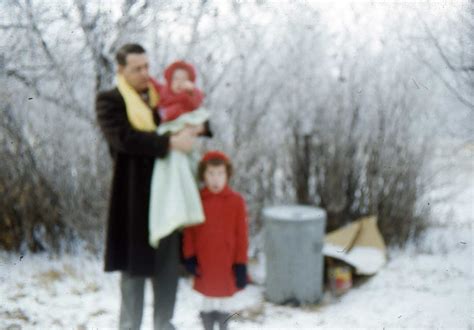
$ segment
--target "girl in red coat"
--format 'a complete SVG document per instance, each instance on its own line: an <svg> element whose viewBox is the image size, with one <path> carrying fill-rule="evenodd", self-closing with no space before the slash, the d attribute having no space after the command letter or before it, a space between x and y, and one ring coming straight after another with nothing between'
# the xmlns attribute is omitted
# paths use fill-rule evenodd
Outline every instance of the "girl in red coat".
<svg viewBox="0 0 474 330"><path fill-rule="evenodd" d="M203 295L204 299L200 314L205 330L212 329L215 323L219 324L220 329L226 329L232 307L229 297L247 285L247 258L248 238L247 219L245 202L241 195L231 189L228 185L228 180L232 173L232 166L228 156L218 151L212 151L205 154L199 165L199 180L204 181L205 186L200 192L205 215L205 223L184 229L183 254L185 259L184 263L187 270L194 275L194 289Z"/></svg>

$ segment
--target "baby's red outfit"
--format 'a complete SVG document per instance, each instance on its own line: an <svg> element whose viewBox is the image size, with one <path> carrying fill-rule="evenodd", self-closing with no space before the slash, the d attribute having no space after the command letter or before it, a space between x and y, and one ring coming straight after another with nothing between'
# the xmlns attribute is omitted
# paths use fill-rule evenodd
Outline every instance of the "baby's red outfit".
<svg viewBox="0 0 474 330"><path fill-rule="evenodd" d="M178 69L182 69L188 72L190 81L195 82L196 78L196 73L194 67L189 63L182 61L176 61L166 68L165 73L166 85L162 85L156 84L160 96L159 107L160 117L162 122L165 122L173 120L183 114L197 109L202 103L204 96L202 92L199 89L195 88L191 91L186 91L179 93L174 93L171 88L171 84L174 71Z"/></svg>

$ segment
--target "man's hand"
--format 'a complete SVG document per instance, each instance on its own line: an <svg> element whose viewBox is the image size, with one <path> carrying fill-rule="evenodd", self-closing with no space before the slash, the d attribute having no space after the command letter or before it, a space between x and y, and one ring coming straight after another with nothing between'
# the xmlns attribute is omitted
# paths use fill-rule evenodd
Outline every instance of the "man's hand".
<svg viewBox="0 0 474 330"><path fill-rule="evenodd" d="M205 129L205 128L204 124L201 124L197 125L186 125L186 128L190 129L195 136L198 136L204 133Z"/></svg>
<svg viewBox="0 0 474 330"><path fill-rule="evenodd" d="M170 145L172 149L174 149L187 153L191 151L195 141L196 136L193 130L194 129L188 128L187 127L182 130L176 134L171 136L170 141Z"/></svg>

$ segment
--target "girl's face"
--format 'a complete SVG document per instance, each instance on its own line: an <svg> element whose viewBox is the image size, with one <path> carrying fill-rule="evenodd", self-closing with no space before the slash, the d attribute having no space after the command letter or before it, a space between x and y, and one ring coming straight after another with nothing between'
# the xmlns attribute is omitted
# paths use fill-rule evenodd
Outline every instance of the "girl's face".
<svg viewBox="0 0 474 330"><path fill-rule="evenodd" d="M222 165L208 165L204 173L204 180L205 184L210 191L214 193L218 193L223 190L227 183L227 174L226 167L223 163Z"/></svg>
<svg viewBox="0 0 474 330"><path fill-rule="evenodd" d="M185 82L190 80L189 75L187 71L183 69L176 69L173 73L171 84L171 90L175 93L177 94L183 92L185 89Z"/></svg>

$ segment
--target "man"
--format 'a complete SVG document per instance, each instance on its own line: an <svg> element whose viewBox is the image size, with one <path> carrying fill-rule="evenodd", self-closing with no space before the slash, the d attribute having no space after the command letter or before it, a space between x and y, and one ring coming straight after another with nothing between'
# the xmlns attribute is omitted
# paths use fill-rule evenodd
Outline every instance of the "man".
<svg viewBox="0 0 474 330"><path fill-rule="evenodd" d="M179 235L175 232L161 240L158 249L153 249L148 243L148 219L151 177L155 158L165 157L171 148L187 153L191 150L195 139L195 131L186 129L173 136L158 136L154 131L137 129L132 121L139 117L151 117L153 127L161 121L156 111L152 111L150 83L148 58L142 46L135 44L126 44L119 49L116 55L118 67L118 87L98 94L96 102L96 112L99 125L108 144L113 160L113 175L108 217L105 256L105 271L121 271L121 302L119 328L124 329L136 329L140 327L143 311L145 278L151 278L154 292L154 329L174 329L171 320L173 315L178 278L179 254ZM128 101L131 97L121 87L120 82L129 88L143 106L145 113L137 115L132 111L138 111ZM200 134L211 136L207 123L200 130Z"/></svg>

